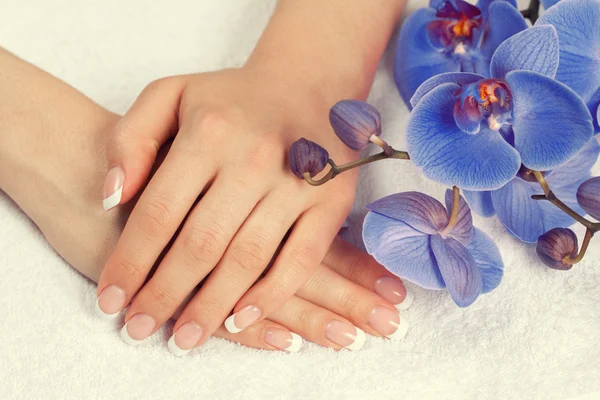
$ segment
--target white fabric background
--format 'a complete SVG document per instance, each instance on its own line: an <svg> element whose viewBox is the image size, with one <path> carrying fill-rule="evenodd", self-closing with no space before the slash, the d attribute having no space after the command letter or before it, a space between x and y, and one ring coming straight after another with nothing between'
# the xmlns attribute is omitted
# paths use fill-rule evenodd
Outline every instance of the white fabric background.
<svg viewBox="0 0 600 400"><path fill-rule="evenodd" d="M600 390L600 246L594 241L588 259L567 273L548 270L537 261L533 248L508 237L498 220L475 220L500 246L506 265L505 281L497 291L483 297L467 310L458 309L446 294L415 289L416 302L407 314L412 326L401 344L370 338L359 352L334 352L308 343L298 355L252 350L214 338L189 358L172 357L165 345L171 328L161 329L145 347L129 348L118 336L120 321L110 325L94 316L95 287L57 257L27 217L5 196L0 193L0 399L164 399L168 398L247 399L431 399L533 398L562 399ZM241 65L267 23L274 1L246 0L101 0L25 0L0 0L0 45L60 77L112 111L124 112L147 82L162 76ZM360 243L360 227L366 203L396 191L419 190L441 198L444 188L421 177L417 169L405 162L384 161L363 169L348 237ZM369 100L383 112L385 139L402 149L407 115L390 77L391 58L388 52L377 75Z"/></svg>

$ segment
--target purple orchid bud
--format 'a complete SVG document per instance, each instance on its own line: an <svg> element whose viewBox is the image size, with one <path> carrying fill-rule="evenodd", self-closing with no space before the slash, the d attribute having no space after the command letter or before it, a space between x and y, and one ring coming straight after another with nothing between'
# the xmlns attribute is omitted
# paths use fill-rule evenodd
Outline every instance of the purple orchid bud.
<svg viewBox="0 0 600 400"><path fill-rule="evenodd" d="M381 118L379 112L372 106L364 102L353 100L343 100L334 105L331 109L329 115L330 123L337 135L344 144L355 151L361 151L374 139L378 142L384 142L376 138L381 134Z"/></svg>
<svg viewBox="0 0 600 400"><path fill-rule="evenodd" d="M309 173L312 178L325 168L329 159L329 154L324 148L317 144L304 138L302 138L292 144L288 153L290 169L297 177L303 179L303 173Z"/></svg>
<svg viewBox="0 0 600 400"><path fill-rule="evenodd" d="M555 228L539 237L537 244L536 251L539 257L545 265L553 269L562 270L568 270L572 268L572 265L564 263L565 257L575 258L578 253L578 241L576 235L572 230L564 228Z"/></svg>
<svg viewBox="0 0 600 400"><path fill-rule="evenodd" d="M600 177L596 177L588 180L583 183L579 188L577 192L577 200L580 206L591 216L597 220L600 220Z"/></svg>

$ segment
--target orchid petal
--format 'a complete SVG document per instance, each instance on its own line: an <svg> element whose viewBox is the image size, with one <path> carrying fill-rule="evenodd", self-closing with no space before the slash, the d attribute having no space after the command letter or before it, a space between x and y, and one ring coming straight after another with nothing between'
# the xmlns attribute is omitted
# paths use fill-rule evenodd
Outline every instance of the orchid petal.
<svg viewBox="0 0 600 400"><path fill-rule="evenodd" d="M560 46L560 64L555 78L564 83L576 92L587 102L600 86L600 2L592 0L570 0L560 2L545 12L536 23L536 25L550 24L556 28L558 34Z"/></svg>
<svg viewBox="0 0 600 400"><path fill-rule="evenodd" d="M405 223L417 230L426 234L434 234L448 225L448 218L447 211L439 201L425 194L417 192L404 192L386 196L366 206L368 210Z"/></svg>
<svg viewBox="0 0 600 400"><path fill-rule="evenodd" d="M579 151L590 139L593 134L592 118L586 106L578 95L565 85L543 75L529 71L513 71L506 76L506 80L510 87L513 95L513 128L515 135L515 147L521 155L522 163L528 168L541 171L546 171L552 169L565 162Z"/></svg>
<svg viewBox="0 0 600 400"><path fill-rule="evenodd" d="M492 200L491 196L491 192L487 191L462 191L471 209L475 211L479 215L485 217L490 217L495 215L496 213Z"/></svg>
<svg viewBox="0 0 600 400"><path fill-rule="evenodd" d="M419 86L409 103L414 107L422 98L424 96L432 90L444 83L454 83L460 86L477 82L485 78L484 76L477 74L460 72L456 73L451 72L449 73L443 73L432 77Z"/></svg>
<svg viewBox="0 0 600 400"><path fill-rule="evenodd" d="M474 240L475 234L475 229L473 226L473 221L470 208L464 198L460 195L459 200L459 209L456 223L449 236L460 242L462 245L467 245ZM450 216L453 208L453 190L447 190L445 196L446 207Z"/></svg>
<svg viewBox="0 0 600 400"><path fill-rule="evenodd" d="M482 19L487 20L489 13L489 8L492 3L500 1L503 1L507 3L516 8L517 8L517 5L516 0L478 0L476 4L476 6L480 9L482 14Z"/></svg>
<svg viewBox="0 0 600 400"><path fill-rule="evenodd" d="M537 72L554 79L559 65L559 45L558 36L555 28L550 25L543 25L530 28L516 34L505 41L500 45L494 54L491 61L491 76L495 78L504 79L507 73L516 70L527 70Z"/></svg>
<svg viewBox="0 0 600 400"><path fill-rule="evenodd" d="M533 243L545 232L556 227L567 227L573 224L574 220L552 204L544 201L532 200L531 195L540 194L541 190L537 183L529 182L516 178L504 187L491 193L492 198L498 217L509 232L524 242Z"/></svg>
<svg viewBox="0 0 600 400"><path fill-rule="evenodd" d="M545 10L547 10L551 7L558 3L561 0L541 0L541 2Z"/></svg>
<svg viewBox="0 0 600 400"><path fill-rule="evenodd" d="M408 148L415 165L422 167L424 174L431 179L450 186L454 185L467 190L491 190L501 187L513 178L519 170L521 163L518 152L497 133L482 125L481 130L477 135L469 135L456 126L453 114L454 105L457 100L455 94L459 88L457 84L445 83L430 92L421 99L413 111L408 124L407 133Z"/></svg>
<svg viewBox="0 0 600 400"><path fill-rule="evenodd" d="M502 280L504 265L501 255L497 246L490 237L478 229L475 229L475 239L466 247L476 263L482 278L482 293L488 293L498 287Z"/></svg>
<svg viewBox="0 0 600 400"><path fill-rule="evenodd" d="M465 247L457 241L451 238L445 239L438 235L431 236L431 248L436 259L440 271L450 295L456 304L460 307L466 307L472 304L482 292L482 278L476 263L474 259Z"/></svg>
<svg viewBox="0 0 600 400"><path fill-rule="evenodd" d="M436 11L430 8L424 8L416 11L407 18L403 25L397 42L395 58L394 75L396 84L401 95L407 106L411 109L410 99L422 83L432 76L447 72L460 72L460 62L455 57L450 57L444 52L437 51L431 44L427 32L427 24L436 19L435 15Z"/></svg>
<svg viewBox="0 0 600 400"><path fill-rule="evenodd" d="M485 38L481 46L481 53L490 61L498 46L506 40L517 33L522 31L528 28L527 23L517 8L505 1L495 1L489 7L489 29Z"/></svg>
<svg viewBox="0 0 600 400"><path fill-rule="evenodd" d="M395 275L415 283L427 289L444 289L445 285L435 259L431 251L429 235L425 235L402 222L373 212L368 212L363 227L363 239L367 252L373 256L378 262Z"/></svg>

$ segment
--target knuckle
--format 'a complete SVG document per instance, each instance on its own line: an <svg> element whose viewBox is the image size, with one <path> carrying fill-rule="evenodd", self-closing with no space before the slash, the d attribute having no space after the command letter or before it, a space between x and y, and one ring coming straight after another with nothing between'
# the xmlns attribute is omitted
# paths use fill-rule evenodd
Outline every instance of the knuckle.
<svg viewBox="0 0 600 400"><path fill-rule="evenodd" d="M347 289L342 291L340 295L339 301L341 305L342 309L344 309L348 315L353 315L359 303L358 293L355 290Z"/></svg>
<svg viewBox="0 0 600 400"><path fill-rule="evenodd" d="M120 257L115 261L114 266L118 269L120 273L125 279L129 280L133 280L142 279L145 275L144 269L140 264L133 262L126 258Z"/></svg>
<svg viewBox="0 0 600 400"><path fill-rule="evenodd" d="M222 233L220 229L203 225L196 225L190 229L190 231L184 241L184 247L192 262L197 263L206 263L213 262L219 255L219 246L221 241Z"/></svg>
<svg viewBox="0 0 600 400"><path fill-rule="evenodd" d="M231 250L231 261L244 272L254 272L262 267L267 257L266 253L264 240L260 239L241 241L234 244Z"/></svg>
<svg viewBox="0 0 600 400"><path fill-rule="evenodd" d="M162 89L164 86L169 84L174 78L172 77L163 77L150 82L143 90L144 94L148 94L156 92Z"/></svg>
<svg viewBox="0 0 600 400"><path fill-rule="evenodd" d="M291 249L288 254L289 258L290 266L294 269L300 272L313 270L311 269L318 264L319 260L318 261L315 255L316 253L308 247L296 247L298 248Z"/></svg>
<svg viewBox="0 0 600 400"><path fill-rule="evenodd" d="M150 298L152 307L156 308L157 307L162 310L172 310L176 309L180 302L171 292L163 288L159 287L155 287L151 289Z"/></svg>
<svg viewBox="0 0 600 400"><path fill-rule="evenodd" d="M162 237L166 229L170 224L173 219L171 208L168 204L171 203L166 199L156 197L151 199L150 199L142 210L142 215L140 225L140 229L152 237Z"/></svg>
<svg viewBox="0 0 600 400"><path fill-rule="evenodd" d="M247 166L251 171L261 172L270 169L275 165L283 164L283 159L285 156L285 152L279 142L271 139L263 135L263 137L259 137L254 140L253 146L247 148L245 157Z"/></svg>
<svg viewBox="0 0 600 400"><path fill-rule="evenodd" d="M228 310L224 309L222 302L212 296L208 298L204 298L197 302L192 309L192 319L193 319L199 322L204 326L211 326L216 329L226 318Z"/></svg>

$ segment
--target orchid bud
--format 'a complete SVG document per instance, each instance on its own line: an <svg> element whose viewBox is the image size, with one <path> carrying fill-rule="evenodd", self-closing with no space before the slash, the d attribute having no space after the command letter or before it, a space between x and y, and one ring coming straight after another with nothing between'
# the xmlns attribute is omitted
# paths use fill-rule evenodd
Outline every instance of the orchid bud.
<svg viewBox="0 0 600 400"><path fill-rule="evenodd" d="M344 144L355 151L363 150L367 146L369 142L374 141L381 146L384 142L377 137L381 134L381 118L379 112L372 106L364 102L353 100L343 100L334 105L331 109L329 115L330 123L337 135Z"/></svg>
<svg viewBox="0 0 600 400"><path fill-rule="evenodd" d="M577 192L577 200L580 206L591 216L597 220L600 220L600 177L596 177L588 180L582 184L579 188Z"/></svg>
<svg viewBox="0 0 600 400"><path fill-rule="evenodd" d="M572 265L564 263L565 257L573 258L577 257L578 251L578 241L576 235L572 230L564 228L555 228L539 237L537 244L536 251L539 257L545 265L553 269L562 270L567 270L571 269Z"/></svg>
<svg viewBox="0 0 600 400"><path fill-rule="evenodd" d="M322 171L328 163L329 155L325 149L319 145L313 142L303 138L302 138L292 144L288 154L291 171L298 177L303 179L303 173L309 173L311 177L313 177Z"/></svg>

